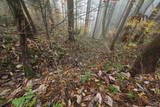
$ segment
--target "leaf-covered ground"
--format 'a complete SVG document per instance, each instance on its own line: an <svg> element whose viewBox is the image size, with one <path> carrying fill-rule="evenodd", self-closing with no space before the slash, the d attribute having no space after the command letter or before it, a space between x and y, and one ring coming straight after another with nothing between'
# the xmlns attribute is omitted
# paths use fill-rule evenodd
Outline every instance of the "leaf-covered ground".
<svg viewBox="0 0 160 107"><path fill-rule="evenodd" d="M12 106L16 103L20 102L24 99L28 99L28 88L30 87L30 91L29 97L32 102L28 100L24 105L27 105L28 103L37 107L80 107L160 107L160 74L158 73L154 74L140 75L134 78L130 76L129 70L137 54L137 50L133 44L123 45L113 52L109 54L106 50L106 48L100 40L84 39L80 39L73 43L66 42L64 38L60 37L56 37L51 40L52 45L52 49L49 48L47 41L45 39L38 37L33 40L28 40L29 51L31 64L33 69L37 74L36 78L32 79L25 79L22 67L19 56L21 55L18 39L12 38L9 36L4 37L0 38L0 104L1 106L8 107ZM17 98L22 98L18 100L14 100Z"/></svg>

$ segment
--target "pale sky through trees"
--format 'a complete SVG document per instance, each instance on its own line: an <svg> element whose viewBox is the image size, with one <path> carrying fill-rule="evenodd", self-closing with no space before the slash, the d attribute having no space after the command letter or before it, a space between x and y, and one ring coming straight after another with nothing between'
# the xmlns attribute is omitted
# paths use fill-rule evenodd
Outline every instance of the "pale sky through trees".
<svg viewBox="0 0 160 107"><path fill-rule="evenodd" d="M115 0L113 1L111 0L111 2L117 2L116 5L111 21L109 25L111 29L115 29L115 28L120 20L122 16L122 14L124 10L128 0L119 0L115 1ZM98 9L99 0L92 0L91 3L92 1L91 9L89 24L90 33L92 33L94 26L96 18L97 11ZM80 23L81 26L84 26L85 15L86 11L87 4L87 0L79 0L78 9ZM99 17L98 30L96 28L96 34L99 35L101 34L101 26L99 26L102 22L101 18L103 15L104 4L103 2L101 6L101 10L100 14L101 13ZM145 15L150 16L150 15L152 11L157 5L160 1L160 0L154 0L154 1L149 7L145 13ZM146 6L149 1L150 3L150 0L145 0L145 1L140 10L141 13ZM59 4L59 8L61 8L61 0L57 0L58 4ZM135 2L133 9L132 7L132 10L133 12L136 7L136 3ZM108 4L111 5L111 4L112 3ZM97 9L95 9L96 7Z"/></svg>

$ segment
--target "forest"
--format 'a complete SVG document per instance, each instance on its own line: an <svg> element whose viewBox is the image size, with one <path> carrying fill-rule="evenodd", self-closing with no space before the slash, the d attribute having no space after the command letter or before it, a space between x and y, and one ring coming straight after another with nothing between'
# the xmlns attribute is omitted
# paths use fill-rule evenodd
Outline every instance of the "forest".
<svg viewBox="0 0 160 107"><path fill-rule="evenodd" d="M0 0L0 107L160 107L160 0Z"/></svg>

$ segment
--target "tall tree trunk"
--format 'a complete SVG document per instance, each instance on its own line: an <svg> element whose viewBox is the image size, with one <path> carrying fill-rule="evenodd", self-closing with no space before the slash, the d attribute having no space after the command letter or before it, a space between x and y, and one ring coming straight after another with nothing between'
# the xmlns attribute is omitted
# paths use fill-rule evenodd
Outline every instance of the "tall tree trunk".
<svg viewBox="0 0 160 107"><path fill-rule="evenodd" d="M90 12L91 4L91 0L88 0L87 3L87 8L86 12L85 25L84 33L85 35L88 31L89 27L89 22Z"/></svg>
<svg viewBox="0 0 160 107"><path fill-rule="evenodd" d="M46 10L46 8L45 4L46 6L45 1L40 1L39 2L40 10L43 22L46 32L46 39L49 40L50 40L50 37L48 28L47 15ZM43 4L41 3L43 2Z"/></svg>
<svg viewBox="0 0 160 107"><path fill-rule="evenodd" d="M53 18L53 14L51 5L50 0L48 0L48 5L47 9L49 16L49 18L53 26L55 23Z"/></svg>
<svg viewBox="0 0 160 107"><path fill-rule="evenodd" d="M79 1L75 0L75 7L76 5L75 14L75 30L77 33L78 27L78 2Z"/></svg>
<svg viewBox="0 0 160 107"><path fill-rule="evenodd" d="M52 28L54 28L55 24L55 22L53 18L53 14L51 5L50 0L48 0L48 5L47 9L50 21L51 21L51 26L50 33L52 33L54 34L54 29L53 32L52 32Z"/></svg>
<svg viewBox="0 0 160 107"><path fill-rule="evenodd" d="M113 2L113 6L112 6L110 11L109 12L108 20L105 28L105 34L104 32L105 36L107 34L109 29L109 25L111 21L113 15L116 5L117 4Z"/></svg>
<svg viewBox="0 0 160 107"><path fill-rule="evenodd" d="M105 6L103 15L102 28L102 37L105 38L106 38L105 34L105 30L106 26L105 28L107 18L106 20L107 15L106 17L106 15L108 10L109 2L111 0L106 0L105 2L104 0Z"/></svg>
<svg viewBox="0 0 160 107"><path fill-rule="evenodd" d="M160 10L156 11L153 11L151 15L150 14L149 19L153 20L157 20L158 17L160 13ZM159 9L160 7L160 2L156 7L156 9Z"/></svg>
<svg viewBox="0 0 160 107"><path fill-rule="evenodd" d="M92 36L92 38L95 38L96 26L97 28L99 14L100 14L100 10L102 2L102 0L100 0L99 3L97 14L95 24Z"/></svg>
<svg viewBox="0 0 160 107"><path fill-rule="evenodd" d="M20 0L21 4L23 7L24 12L26 15L28 19L27 19L30 24L32 28L32 32L35 33L37 32L36 28L30 15L28 11L26 6L25 5L24 1L22 0Z"/></svg>
<svg viewBox="0 0 160 107"><path fill-rule="evenodd" d="M68 33L69 37L68 40L71 41L75 41L74 34L74 4L73 0L67 0L67 6L68 10L67 8L68 12Z"/></svg>
<svg viewBox="0 0 160 107"><path fill-rule="evenodd" d="M36 72L33 72L29 63L28 51L27 42L27 38L30 34L31 36L31 26L27 19L28 19L25 15L25 11L26 11L28 10L23 11L25 10L23 10L25 5L23 4L22 6L21 1L22 0L7 0L8 6L9 4L10 10L11 10L13 15L14 15L16 23L17 23L17 29L19 33L20 37L20 44L22 51L22 55L21 57L24 69L25 75L27 77L33 77L35 73Z"/></svg>
<svg viewBox="0 0 160 107"><path fill-rule="evenodd" d="M65 4L63 0L61 0L61 5L63 6L61 6L63 17L63 18L67 17L65 15Z"/></svg>
<svg viewBox="0 0 160 107"><path fill-rule="evenodd" d="M147 6L146 4L145 9L144 7L141 11L142 14L145 14L147 10L155 0L150 0L147 2Z"/></svg>
<svg viewBox="0 0 160 107"><path fill-rule="evenodd" d="M52 0L53 2L55 13L55 19L57 23L56 24L60 22L61 18L60 15L60 11L58 7L57 0Z"/></svg>
<svg viewBox="0 0 160 107"><path fill-rule="evenodd" d="M134 16L140 13L140 10L143 4L144 4L144 0L139 0L135 10L134 11L132 15L133 16Z"/></svg>
<svg viewBox="0 0 160 107"><path fill-rule="evenodd" d="M138 59L136 59L134 64L131 70L132 71L131 74L133 76L137 75L135 74L146 73L154 73L156 69L157 63L160 58L160 35L158 35L149 45L145 47L145 48L141 54L141 55L136 58Z"/></svg>
<svg viewBox="0 0 160 107"><path fill-rule="evenodd" d="M113 50L116 42L119 37L120 34L123 29L123 28L128 17L133 6L134 0L130 0L129 3L129 5L128 5L125 13L123 17L122 15L123 19L121 21L120 26L119 24L118 29L114 38L111 44L111 45L110 49Z"/></svg>

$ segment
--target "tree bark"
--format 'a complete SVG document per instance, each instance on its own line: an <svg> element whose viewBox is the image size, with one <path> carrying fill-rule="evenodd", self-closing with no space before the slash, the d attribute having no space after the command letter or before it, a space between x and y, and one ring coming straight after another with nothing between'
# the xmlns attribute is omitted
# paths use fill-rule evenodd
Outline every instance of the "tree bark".
<svg viewBox="0 0 160 107"><path fill-rule="evenodd" d="M85 35L88 31L89 23L90 11L91 4L91 0L88 0L87 5L86 15L85 22L85 27L84 31L85 29L84 33Z"/></svg>
<svg viewBox="0 0 160 107"><path fill-rule="evenodd" d="M98 23L98 19L100 12L100 11L102 0L100 0L99 3L98 9L97 13L96 20L93 32L92 37L93 38L95 38L96 27Z"/></svg>
<svg viewBox="0 0 160 107"><path fill-rule="evenodd" d="M160 19L158 19L160 16L160 10L156 11L153 11L151 15L150 14L149 19L153 20L157 20L156 21ZM156 7L156 9L159 9L160 7L160 2Z"/></svg>
<svg viewBox="0 0 160 107"><path fill-rule="evenodd" d="M154 73L156 69L157 63L160 58L160 35L158 35L150 44L146 46L144 50L142 51L141 55L139 55L135 61L135 62L131 70L131 75L134 76L141 73Z"/></svg>
<svg viewBox="0 0 160 107"><path fill-rule="evenodd" d="M133 16L134 16L140 13L140 10L143 4L144 4L144 0L139 0L135 10L134 11L132 15Z"/></svg>
<svg viewBox="0 0 160 107"><path fill-rule="evenodd" d="M155 0L151 0L146 3L149 3L145 6L146 7L141 10L141 14L145 14L147 10Z"/></svg>
<svg viewBox="0 0 160 107"><path fill-rule="evenodd" d="M28 19L27 19L30 24L32 28L32 32L35 33L37 32L36 28L32 19L28 11L26 6L25 5L24 1L22 0L20 0L21 4L23 8L24 12L26 15Z"/></svg>
<svg viewBox="0 0 160 107"><path fill-rule="evenodd" d="M48 27L47 15L46 10L47 7L44 5L46 5L44 1L43 0L43 4L42 5L42 1L39 1L40 10L43 22L46 32L46 39L49 40L50 40L50 37ZM47 0L47 2L48 2L48 1Z"/></svg>
<svg viewBox="0 0 160 107"><path fill-rule="evenodd" d="M21 57L22 61L25 74L26 77L30 77L29 78L34 76L35 72L33 72L30 66L29 62L28 51L27 42L27 38L30 34L31 36L31 26L27 19L25 15L25 13L23 9L25 7L22 7L26 5L22 4L24 5L21 4L21 0L7 0L7 2L11 11L12 11L13 16L14 15L16 23L17 23L17 31L19 32L20 38L20 44L22 52L22 56Z"/></svg>
<svg viewBox="0 0 160 107"><path fill-rule="evenodd" d="M116 6L117 2L113 3L115 2L111 3L113 4L111 9L110 10L108 19L105 30L105 34L107 34L109 29L110 22L111 22L114 11Z"/></svg>
<svg viewBox="0 0 160 107"><path fill-rule="evenodd" d="M106 25L106 19L107 21L106 16L108 10L109 2L111 0L106 0L108 1L104 1L105 5L105 7L103 15L102 28L102 37L105 38L106 38L105 33L106 35L105 31Z"/></svg>
<svg viewBox="0 0 160 107"><path fill-rule="evenodd" d="M117 29L116 35L113 40L111 44L111 45L110 49L113 50L114 50L114 47L116 42L119 37L121 32L123 29L125 23L128 17L133 6L134 0L130 0L129 3L129 4L124 15L125 16L121 16L123 17L119 26L118 27L118 31Z"/></svg>
<svg viewBox="0 0 160 107"><path fill-rule="evenodd" d="M69 37L68 40L71 41L75 41L74 34L74 4L73 0L67 0L67 4L68 14L68 33Z"/></svg>

